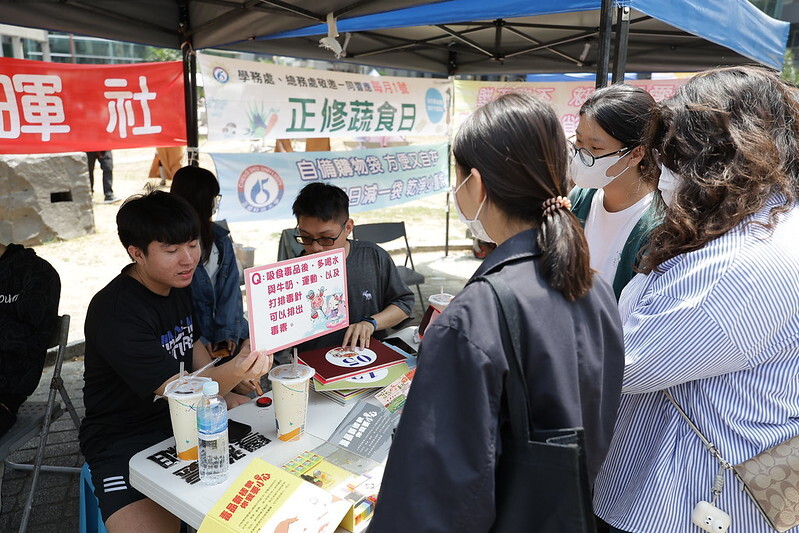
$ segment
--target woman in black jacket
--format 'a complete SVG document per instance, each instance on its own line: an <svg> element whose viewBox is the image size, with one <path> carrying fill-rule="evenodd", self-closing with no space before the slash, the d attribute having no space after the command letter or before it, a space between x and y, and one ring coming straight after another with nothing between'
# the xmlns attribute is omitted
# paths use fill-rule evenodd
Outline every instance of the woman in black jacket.
<svg viewBox="0 0 799 533"><path fill-rule="evenodd" d="M578 221L568 209L567 192L568 145L555 112L546 103L529 96L510 93L477 110L462 126L453 143L456 172L455 203L461 218L476 237L499 244L471 278L495 273L514 289L520 310L520 352L528 389L529 422L536 430L583 427L589 480L591 484L609 447L619 400L623 367L622 333L612 289L591 272L586 242ZM496 299L486 281L471 281L427 331L420 350L418 367L390 453L370 533L397 532L488 532L495 522L497 506L495 480L508 413L503 403L508 364L503 350ZM540 523L530 524L529 531L551 531L542 525L551 517L541 516ZM530 488L548 483L546 479L530 479Z"/></svg>

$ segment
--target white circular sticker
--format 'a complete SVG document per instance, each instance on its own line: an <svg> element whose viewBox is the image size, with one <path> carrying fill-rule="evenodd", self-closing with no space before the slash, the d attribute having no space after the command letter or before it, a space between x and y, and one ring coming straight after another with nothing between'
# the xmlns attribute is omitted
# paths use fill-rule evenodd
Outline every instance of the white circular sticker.
<svg viewBox="0 0 799 533"><path fill-rule="evenodd" d="M370 383L382 380L388 376L388 369L379 369L359 375L353 377L346 380L357 384Z"/></svg>
<svg viewBox="0 0 799 533"><path fill-rule="evenodd" d="M369 349L360 349L342 348L340 347L329 350L326 355L326 360L332 364L342 367L351 368L357 368L367 366L371 364L377 360L377 354L373 351Z"/></svg>

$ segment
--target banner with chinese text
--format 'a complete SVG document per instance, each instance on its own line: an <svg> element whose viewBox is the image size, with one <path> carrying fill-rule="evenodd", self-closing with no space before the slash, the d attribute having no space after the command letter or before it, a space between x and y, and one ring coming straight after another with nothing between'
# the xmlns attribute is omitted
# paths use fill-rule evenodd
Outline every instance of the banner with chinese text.
<svg viewBox="0 0 799 533"><path fill-rule="evenodd" d="M346 273L345 249L336 249L245 270L245 278L252 350L265 350L271 353L349 326Z"/></svg>
<svg viewBox="0 0 799 533"><path fill-rule="evenodd" d="M559 117L567 137L573 136L579 122L579 109L595 90L595 83L591 80L567 82L492 82L454 80L454 108L453 131L475 110L503 94L511 92L528 93L542 99L552 105ZM629 80L626 84L642 87L650 93L657 102L676 94L677 89L687 81L687 79L671 79L669 80Z"/></svg>
<svg viewBox="0 0 799 533"><path fill-rule="evenodd" d="M198 54L198 63L203 74L208 126L208 140L236 139L341 137L403 135L446 136L448 132L451 82L447 79L384 77L291 67Z"/></svg>
<svg viewBox="0 0 799 533"><path fill-rule="evenodd" d="M71 64L0 58L0 153L54 153L76 151L92 151L155 146L177 146L186 144L186 127L182 70L181 62L148 63L131 65L99 65Z"/></svg>
<svg viewBox="0 0 799 533"><path fill-rule="evenodd" d="M218 216L230 222L293 218L291 207L301 189L309 182L322 181L339 186L347 192L350 200L350 212L357 212L394 206L442 191L448 187L447 144L439 143L422 145L336 152L242 153L212 153L223 199L220 205Z"/></svg>

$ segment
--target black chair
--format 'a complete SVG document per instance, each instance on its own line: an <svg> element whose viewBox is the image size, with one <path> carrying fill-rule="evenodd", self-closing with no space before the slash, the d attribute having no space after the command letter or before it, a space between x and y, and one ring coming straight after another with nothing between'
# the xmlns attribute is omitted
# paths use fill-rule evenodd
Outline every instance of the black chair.
<svg viewBox="0 0 799 533"><path fill-rule="evenodd" d="M297 242L295 238L296 232L296 228L288 228L283 230L282 230L279 242L279 244L277 260L280 261L288 259L292 259L300 256L304 250L303 246Z"/></svg>
<svg viewBox="0 0 799 533"><path fill-rule="evenodd" d="M417 272L414 265L406 233L404 222L388 222L384 223L377 223L356 225L353 231L353 238L357 240L369 241L377 244L381 244L389 242L402 238L404 241L406 253L404 263L396 266L402 280L408 285L415 285L419 296L419 301L421 309L425 308L424 300L421 293L420 284L424 283L425 279L424 275Z"/></svg>
<svg viewBox="0 0 799 533"><path fill-rule="evenodd" d="M67 347L70 319L69 314L58 317L59 325L49 346L50 348L57 347L57 353L50 385L49 396L47 402L26 402L20 407L15 424L0 440L0 457L8 468L33 471L30 491L27 497L19 529L20 533L26 531L32 508L33 499L40 471L80 474L80 468L74 467L47 466L42 464L51 424L65 412L65 408L69 413L76 428L80 428L80 419L68 395L61 376L61 370ZM40 440L33 464L20 464L7 460L8 456L38 435ZM64 403L63 407L56 397L59 392Z"/></svg>

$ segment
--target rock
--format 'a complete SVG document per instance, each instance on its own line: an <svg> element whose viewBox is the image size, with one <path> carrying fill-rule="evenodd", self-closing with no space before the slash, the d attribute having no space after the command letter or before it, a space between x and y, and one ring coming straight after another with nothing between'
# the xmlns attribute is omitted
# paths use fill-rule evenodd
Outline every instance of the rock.
<svg viewBox="0 0 799 533"><path fill-rule="evenodd" d="M94 217L88 176L87 157L83 152L62 154L0 155L0 242L7 243L13 242L31 246L58 239L68 240L94 232Z"/></svg>

